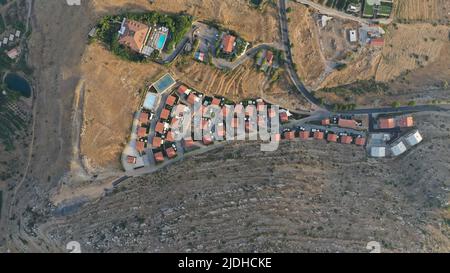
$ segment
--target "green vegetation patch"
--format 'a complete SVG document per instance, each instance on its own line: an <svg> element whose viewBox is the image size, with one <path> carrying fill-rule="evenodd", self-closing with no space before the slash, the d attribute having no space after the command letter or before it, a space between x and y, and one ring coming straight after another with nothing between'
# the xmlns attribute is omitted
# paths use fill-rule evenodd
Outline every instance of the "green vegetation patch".
<svg viewBox="0 0 450 273"><path fill-rule="evenodd" d="M129 48L119 44L118 40L119 36L118 32L120 28L122 20L125 17L129 19L141 22L149 26L153 26L155 25L167 27L169 30L169 36L165 45L163 52L169 53L173 51L174 47L182 40L184 36L190 29L192 25L192 16L184 14L166 14L153 11L142 13L127 13L111 16L106 16L101 19L97 26L98 30L96 36L106 47L116 55L127 60L137 62L141 62L147 59L141 54L134 52ZM154 55L150 56L149 60L155 60L158 56L156 50Z"/></svg>
<svg viewBox="0 0 450 273"><path fill-rule="evenodd" d="M369 4L368 1L369 0L365 0L363 14L364 17L373 17L374 15L374 6Z"/></svg>

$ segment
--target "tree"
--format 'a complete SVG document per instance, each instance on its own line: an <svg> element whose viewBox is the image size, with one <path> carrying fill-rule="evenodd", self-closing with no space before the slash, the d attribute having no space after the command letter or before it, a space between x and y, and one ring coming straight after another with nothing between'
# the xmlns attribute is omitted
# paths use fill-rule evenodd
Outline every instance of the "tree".
<svg viewBox="0 0 450 273"><path fill-rule="evenodd" d="M396 101L395 100L392 104L392 107L397 108L401 106L400 102Z"/></svg>

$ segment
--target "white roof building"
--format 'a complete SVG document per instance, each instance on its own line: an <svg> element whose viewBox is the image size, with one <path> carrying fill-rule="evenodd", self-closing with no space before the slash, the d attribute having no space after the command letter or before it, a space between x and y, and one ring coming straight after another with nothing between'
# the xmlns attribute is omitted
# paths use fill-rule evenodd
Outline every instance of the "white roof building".
<svg viewBox="0 0 450 273"><path fill-rule="evenodd" d="M420 143L423 139L421 135L417 129L416 131L410 134L405 138L408 145L413 146L414 146Z"/></svg>
<svg viewBox="0 0 450 273"><path fill-rule="evenodd" d="M6 45L7 45L9 40L7 40L9 39L5 37L3 40L3 44Z"/></svg>
<svg viewBox="0 0 450 273"><path fill-rule="evenodd" d="M9 36L9 40L12 41L13 41L15 37L14 34L10 34Z"/></svg>
<svg viewBox="0 0 450 273"><path fill-rule="evenodd" d="M407 149L403 141L401 141L391 147L391 151L394 156L398 156L404 153Z"/></svg>
<svg viewBox="0 0 450 273"><path fill-rule="evenodd" d="M15 33L15 35L18 39L20 37L21 33L20 29L19 31L18 29Z"/></svg>
<svg viewBox="0 0 450 273"><path fill-rule="evenodd" d="M386 148L384 147L372 147L370 153L372 157L385 157L386 155Z"/></svg>
<svg viewBox="0 0 450 273"><path fill-rule="evenodd" d="M349 38L350 42L357 42L357 37L356 30L350 30L349 33Z"/></svg>

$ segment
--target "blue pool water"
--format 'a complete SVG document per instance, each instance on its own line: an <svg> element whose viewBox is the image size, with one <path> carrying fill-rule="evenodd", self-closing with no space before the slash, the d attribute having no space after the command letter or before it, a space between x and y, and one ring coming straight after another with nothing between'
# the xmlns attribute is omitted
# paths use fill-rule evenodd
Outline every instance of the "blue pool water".
<svg viewBox="0 0 450 273"><path fill-rule="evenodd" d="M166 74L156 82L153 85L153 86L157 91L158 92L163 92L171 86L175 84L176 82L173 78L173 77L168 74Z"/></svg>
<svg viewBox="0 0 450 273"><path fill-rule="evenodd" d="M29 98L31 95L31 88L27 80L17 74L13 73L8 73L5 78L5 83L8 89L10 89L18 92L23 96Z"/></svg>
<svg viewBox="0 0 450 273"><path fill-rule="evenodd" d="M166 41L167 35L165 34L161 34L159 37L158 44L157 42L157 47L159 50L163 50L161 49L163 48Z"/></svg>

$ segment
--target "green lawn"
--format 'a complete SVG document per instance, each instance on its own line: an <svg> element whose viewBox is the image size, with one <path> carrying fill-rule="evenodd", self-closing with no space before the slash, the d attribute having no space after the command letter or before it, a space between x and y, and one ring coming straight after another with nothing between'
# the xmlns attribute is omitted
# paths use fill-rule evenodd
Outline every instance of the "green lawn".
<svg viewBox="0 0 450 273"><path fill-rule="evenodd" d="M374 15L374 9L373 5L369 5L367 1L368 0L365 0L364 7L363 16L366 17L373 17Z"/></svg>
<svg viewBox="0 0 450 273"><path fill-rule="evenodd" d="M378 15L383 16L389 17L392 11L392 3L382 2L381 3L379 10Z"/></svg>

